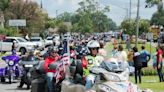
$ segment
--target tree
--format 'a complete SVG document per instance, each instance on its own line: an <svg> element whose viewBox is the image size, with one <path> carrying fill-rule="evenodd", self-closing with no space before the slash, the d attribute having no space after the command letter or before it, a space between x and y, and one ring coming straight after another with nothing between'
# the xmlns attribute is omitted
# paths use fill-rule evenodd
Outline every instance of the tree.
<svg viewBox="0 0 164 92"><path fill-rule="evenodd" d="M0 3L1 5L2 1L6 1L6 2L5 6L2 6L6 8L1 8L4 10L5 22L5 26L8 27L8 20L13 19L26 19L26 22L27 26L25 27L19 27L19 28L21 31L21 33L26 33L37 32L41 32L42 29L44 29L45 17L46 19L47 14L42 11L39 7L37 3L26 0L27 1L23 0L1 0Z"/></svg>
<svg viewBox="0 0 164 92"><path fill-rule="evenodd" d="M157 5L158 12L159 11L163 10L163 0L146 0L147 5L145 6L148 7L154 7L152 6Z"/></svg>
<svg viewBox="0 0 164 92"><path fill-rule="evenodd" d="M163 10L160 12L158 11L154 13L151 19L151 25L163 25L164 27L164 10Z"/></svg>
<svg viewBox="0 0 164 92"><path fill-rule="evenodd" d="M136 31L135 32L136 24L136 23L134 19L128 20L130 19L128 19L124 20L121 24L121 27L124 33L131 35L135 35ZM139 35L143 33L144 33L148 32L150 27L150 23L149 20L141 19L140 22Z"/></svg>
<svg viewBox="0 0 164 92"><path fill-rule="evenodd" d="M88 14L84 14L83 16L83 13L78 23L78 30L76 31L80 31L82 33L89 33L93 32L92 27L93 27L92 22Z"/></svg>
<svg viewBox="0 0 164 92"><path fill-rule="evenodd" d="M67 12L65 12L61 14L58 16L58 20L59 19L65 22L71 22L71 20L72 14Z"/></svg>
<svg viewBox="0 0 164 92"><path fill-rule="evenodd" d="M58 32L60 34L64 34L68 32L69 31L67 26L63 24L62 23L59 27Z"/></svg>
<svg viewBox="0 0 164 92"><path fill-rule="evenodd" d="M55 19L47 18L46 21L45 25L45 29L51 28L55 28L56 27L56 23Z"/></svg>
<svg viewBox="0 0 164 92"><path fill-rule="evenodd" d="M106 6L102 8L101 6L100 8L100 4L95 0L83 0L83 1L79 3L80 7L77 11L78 14L74 15L73 18L76 18L72 21L75 28L72 29L77 30L81 30L83 32L104 32L109 30L110 26L114 26L115 25L110 25L114 22L112 21L113 22L109 21L112 20L108 18L105 14L105 13L109 12L110 8L109 10L109 6ZM87 27L85 28L82 27Z"/></svg>

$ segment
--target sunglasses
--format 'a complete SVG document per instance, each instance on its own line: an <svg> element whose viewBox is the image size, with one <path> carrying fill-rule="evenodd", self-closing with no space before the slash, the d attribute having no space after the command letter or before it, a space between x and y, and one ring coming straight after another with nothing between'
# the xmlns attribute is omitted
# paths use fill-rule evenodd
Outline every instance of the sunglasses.
<svg viewBox="0 0 164 92"><path fill-rule="evenodd" d="M91 50L98 50L98 48L91 48Z"/></svg>

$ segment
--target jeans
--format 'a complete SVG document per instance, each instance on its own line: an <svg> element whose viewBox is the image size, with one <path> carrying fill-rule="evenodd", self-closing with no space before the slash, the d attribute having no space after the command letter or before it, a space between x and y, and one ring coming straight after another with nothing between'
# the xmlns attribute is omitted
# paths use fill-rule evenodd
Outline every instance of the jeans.
<svg viewBox="0 0 164 92"><path fill-rule="evenodd" d="M135 68L135 82L137 85L137 75L139 78L139 83L141 83L141 68Z"/></svg>
<svg viewBox="0 0 164 92"><path fill-rule="evenodd" d="M158 63L160 64L160 68L157 67L157 70L160 82L164 81L163 76L162 69L163 63L162 62Z"/></svg>
<svg viewBox="0 0 164 92"><path fill-rule="evenodd" d="M49 71L46 75L47 79L47 81L49 92L53 92L54 90L53 79L54 73L50 72Z"/></svg>
<svg viewBox="0 0 164 92"><path fill-rule="evenodd" d="M97 76L92 75L88 75L86 78L85 90L87 90L91 89L95 81L96 77Z"/></svg>

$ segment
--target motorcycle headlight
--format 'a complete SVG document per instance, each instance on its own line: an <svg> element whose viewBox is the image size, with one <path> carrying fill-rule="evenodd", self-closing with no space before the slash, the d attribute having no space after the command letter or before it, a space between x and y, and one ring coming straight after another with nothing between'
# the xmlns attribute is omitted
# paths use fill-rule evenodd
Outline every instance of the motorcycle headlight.
<svg viewBox="0 0 164 92"><path fill-rule="evenodd" d="M14 61L10 61L7 63L11 66L14 65Z"/></svg>
<svg viewBox="0 0 164 92"><path fill-rule="evenodd" d="M121 81L119 77L115 75L111 74L106 77L108 81L116 82L120 82Z"/></svg>
<svg viewBox="0 0 164 92"><path fill-rule="evenodd" d="M104 84L100 84L102 85L99 85L99 89L103 91L104 92L117 92L117 91L108 86Z"/></svg>

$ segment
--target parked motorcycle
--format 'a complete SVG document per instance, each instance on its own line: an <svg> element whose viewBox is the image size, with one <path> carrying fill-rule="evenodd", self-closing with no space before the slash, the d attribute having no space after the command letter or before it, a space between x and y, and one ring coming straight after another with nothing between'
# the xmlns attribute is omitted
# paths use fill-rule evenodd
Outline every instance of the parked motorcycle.
<svg viewBox="0 0 164 92"><path fill-rule="evenodd" d="M12 81L15 77L16 78L20 77L22 73L21 74L21 70L18 64L20 60L20 57L18 55L14 54L6 56L4 56L2 57L2 61L3 59L6 63L6 67L4 68L0 68L0 72L1 82L5 82L6 80L7 77L9 79L9 83L12 83Z"/></svg>

